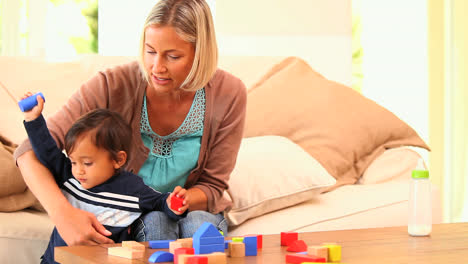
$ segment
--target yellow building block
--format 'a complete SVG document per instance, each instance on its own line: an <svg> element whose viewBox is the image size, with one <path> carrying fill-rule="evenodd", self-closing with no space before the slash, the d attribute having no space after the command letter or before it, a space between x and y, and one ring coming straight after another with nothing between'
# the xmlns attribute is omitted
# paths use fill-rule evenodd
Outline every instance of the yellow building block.
<svg viewBox="0 0 468 264"><path fill-rule="evenodd" d="M333 262L337 262L341 261L341 246L337 244L323 244L323 246L328 248L328 261Z"/></svg>

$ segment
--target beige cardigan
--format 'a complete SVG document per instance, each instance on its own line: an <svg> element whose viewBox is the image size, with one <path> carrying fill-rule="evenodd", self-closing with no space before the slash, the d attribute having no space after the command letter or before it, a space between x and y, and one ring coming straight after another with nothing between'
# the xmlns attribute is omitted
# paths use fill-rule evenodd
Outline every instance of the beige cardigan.
<svg viewBox="0 0 468 264"><path fill-rule="evenodd" d="M218 213L231 207L231 202L222 197L224 190L228 188L228 181L235 164L242 137L245 120L246 104L246 89L241 80L222 70L218 69L212 78L205 87L206 99L206 107L203 133L199 158L196 168L192 170L186 181L185 188L197 187L205 193L208 199L208 211L212 213ZM120 113L133 129L133 146L126 169L137 173L149 155L149 149L144 146L140 133L141 110L147 82L143 79L137 61L108 69L99 73L82 85L80 89L72 95L66 104L57 112L48 118L47 123L51 133L60 148L64 148L64 138L67 131L78 117L95 108L106 108ZM25 140L15 152L15 159L27 151L32 149L29 141Z"/></svg>

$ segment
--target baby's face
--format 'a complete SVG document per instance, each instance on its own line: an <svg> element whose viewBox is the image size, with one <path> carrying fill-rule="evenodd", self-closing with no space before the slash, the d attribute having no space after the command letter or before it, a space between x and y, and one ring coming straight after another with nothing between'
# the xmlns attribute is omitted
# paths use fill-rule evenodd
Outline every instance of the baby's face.
<svg viewBox="0 0 468 264"><path fill-rule="evenodd" d="M68 154L72 164L72 174L81 184L86 190L103 183L112 177L118 167L117 162L111 159L109 152L103 149L97 148L93 143L88 135L85 135L77 139L72 153Z"/></svg>

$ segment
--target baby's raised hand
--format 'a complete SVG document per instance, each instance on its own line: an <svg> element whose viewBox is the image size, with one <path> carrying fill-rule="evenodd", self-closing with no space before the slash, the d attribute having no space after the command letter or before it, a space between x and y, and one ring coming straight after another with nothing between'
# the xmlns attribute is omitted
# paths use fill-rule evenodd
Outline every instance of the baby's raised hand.
<svg viewBox="0 0 468 264"><path fill-rule="evenodd" d="M42 112L44 104L44 102L43 98L39 95L37 95L37 100L38 104L31 109L27 111L24 111L24 117L25 121L31 121L39 117ZM22 100L33 95L31 92L26 92L20 99Z"/></svg>
<svg viewBox="0 0 468 264"><path fill-rule="evenodd" d="M173 191L169 196L167 200L168 205L169 207L175 214L180 215L184 213L188 208L188 204L185 200L186 189L183 188L179 186L176 186Z"/></svg>

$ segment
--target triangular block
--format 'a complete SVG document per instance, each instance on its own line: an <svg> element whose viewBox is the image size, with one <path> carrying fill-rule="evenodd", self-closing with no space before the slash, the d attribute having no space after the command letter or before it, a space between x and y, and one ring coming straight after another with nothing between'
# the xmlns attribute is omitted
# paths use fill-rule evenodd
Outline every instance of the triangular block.
<svg viewBox="0 0 468 264"><path fill-rule="evenodd" d="M292 242L287 249L287 251L292 252L302 252L307 251L307 244L302 240L297 240L293 242Z"/></svg>

